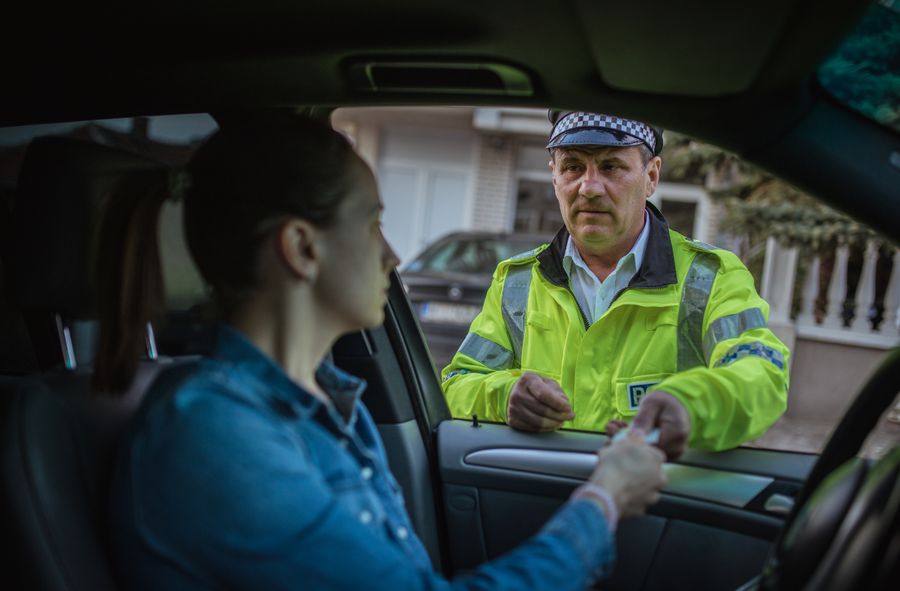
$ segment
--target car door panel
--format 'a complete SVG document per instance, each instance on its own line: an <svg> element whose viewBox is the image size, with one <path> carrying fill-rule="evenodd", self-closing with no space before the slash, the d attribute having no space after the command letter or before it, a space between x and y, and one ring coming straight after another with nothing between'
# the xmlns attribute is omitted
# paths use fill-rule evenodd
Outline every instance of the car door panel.
<svg viewBox="0 0 900 591"><path fill-rule="evenodd" d="M701 589L735 588L758 573L782 522L780 515L766 512L761 501L774 487L786 493L797 490L816 456L774 453L763 450L741 449L721 453L687 452L683 463L665 465L669 480L660 502L645 516L622 523L617 536L618 562L615 574L602 588L621 589L694 588ZM503 425L456 420L442 422L437 431L438 448L452 567L465 570L508 551L539 530L579 483L587 478L595 461L595 451L607 442L604 435L581 432L529 434L514 431Z"/></svg>
<svg viewBox="0 0 900 591"><path fill-rule="evenodd" d="M436 566L449 575L472 568L515 547L539 529L589 474L598 449L607 443L606 435L575 430L531 435L503 425L450 418L435 369L410 303L395 273L383 327L348 337L334 349L335 362L370 380L365 397L383 434L389 460L403 489L417 530L426 542ZM738 448L721 454L689 450L678 462L667 467L671 483L648 515L623 522L617 534L618 558L614 575L601 586L610 589L734 588L758 574L765 557L782 524L783 515L765 510L766 502L775 494L788 499L802 484L817 456Z"/></svg>

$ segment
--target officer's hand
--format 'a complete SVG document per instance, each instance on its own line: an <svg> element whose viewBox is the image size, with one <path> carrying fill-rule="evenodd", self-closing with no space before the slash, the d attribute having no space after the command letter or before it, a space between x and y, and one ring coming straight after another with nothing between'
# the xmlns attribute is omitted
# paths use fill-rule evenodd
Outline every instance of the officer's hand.
<svg viewBox="0 0 900 591"><path fill-rule="evenodd" d="M648 393L641 401L638 411L632 424L634 428L638 428L648 432L655 428L660 428L659 441L657 445L667 456L670 461L678 458L686 448L690 433L690 418L683 404L671 394L659 390Z"/></svg>
<svg viewBox="0 0 900 591"><path fill-rule="evenodd" d="M511 391L508 402L507 414L508 424L513 428L525 431L538 432L554 431L560 428L564 421L573 419L574 415L569 400L558 384L554 380L542 377L533 373L524 373L516 382Z"/></svg>
<svg viewBox="0 0 900 591"><path fill-rule="evenodd" d="M623 420L614 419L608 422L606 428L606 433L610 438L616 434L619 431L628 427L628 423Z"/></svg>
<svg viewBox="0 0 900 591"><path fill-rule="evenodd" d="M608 491L615 501L621 519L641 514L648 506L656 503L659 499L659 491L665 483L665 477L661 468L664 456L660 450L650 446L643 441L645 433L638 429L633 429L626 438L599 451L599 464L589 479Z"/></svg>

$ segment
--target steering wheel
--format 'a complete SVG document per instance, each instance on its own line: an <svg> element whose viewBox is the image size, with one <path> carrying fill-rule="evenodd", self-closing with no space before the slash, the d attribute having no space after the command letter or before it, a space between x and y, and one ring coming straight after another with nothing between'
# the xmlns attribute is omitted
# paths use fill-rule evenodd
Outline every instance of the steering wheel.
<svg viewBox="0 0 900 591"><path fill-rule="evenodd" d="M894 589L900 579L900 446L896 446L875 463L855 457L884 410L892 404L900 388L900 349L894 349L864 387L836 429L815 465L789 516L757 582L757 588L768 590L823 589L831 591L857 589Z"/></svg>

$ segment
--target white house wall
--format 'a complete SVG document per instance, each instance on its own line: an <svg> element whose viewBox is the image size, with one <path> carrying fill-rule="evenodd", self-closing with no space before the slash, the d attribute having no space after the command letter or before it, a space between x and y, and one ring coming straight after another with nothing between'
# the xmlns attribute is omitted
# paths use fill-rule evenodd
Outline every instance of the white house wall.
<svg viewBox="0 0 900 591"><path fill-rule="evenodd" d="M396 125L381 127L379 136L378 163L378 181L385 207L383 219L385 235L404 264L408 262L426 246L446 233L471 228L472 195L474 190L473 160L478 150L476 134L469 130L427 129Z"/></svg>

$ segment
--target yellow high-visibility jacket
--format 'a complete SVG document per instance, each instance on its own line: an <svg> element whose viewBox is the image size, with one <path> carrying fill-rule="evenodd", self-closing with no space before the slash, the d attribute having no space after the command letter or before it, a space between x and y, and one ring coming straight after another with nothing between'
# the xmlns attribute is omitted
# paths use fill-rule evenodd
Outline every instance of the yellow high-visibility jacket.
<svg viewBox="0 0 900 591"><path fill-rule="evenodd" d="M442 375L443 389L453 416L506 422L508 397L514 383L526 370L557 381L570 400L576 417L562 428L602 431L610 419L630 419L635 415L642 395L654 390L669 392L683 403L691 418L690 446L713 450L728 449L761 435L783 414L787 401L789 349L767 327L768 305L756 292L751 274L734 253L691 240L668 228L661 214L648 204L650 227L643 263L627 288L618 293L608 310L589 326L572 292L561 260L569 234L563 228L551 243L498 264L480 314L473 321L468 335Z"/></svg>

